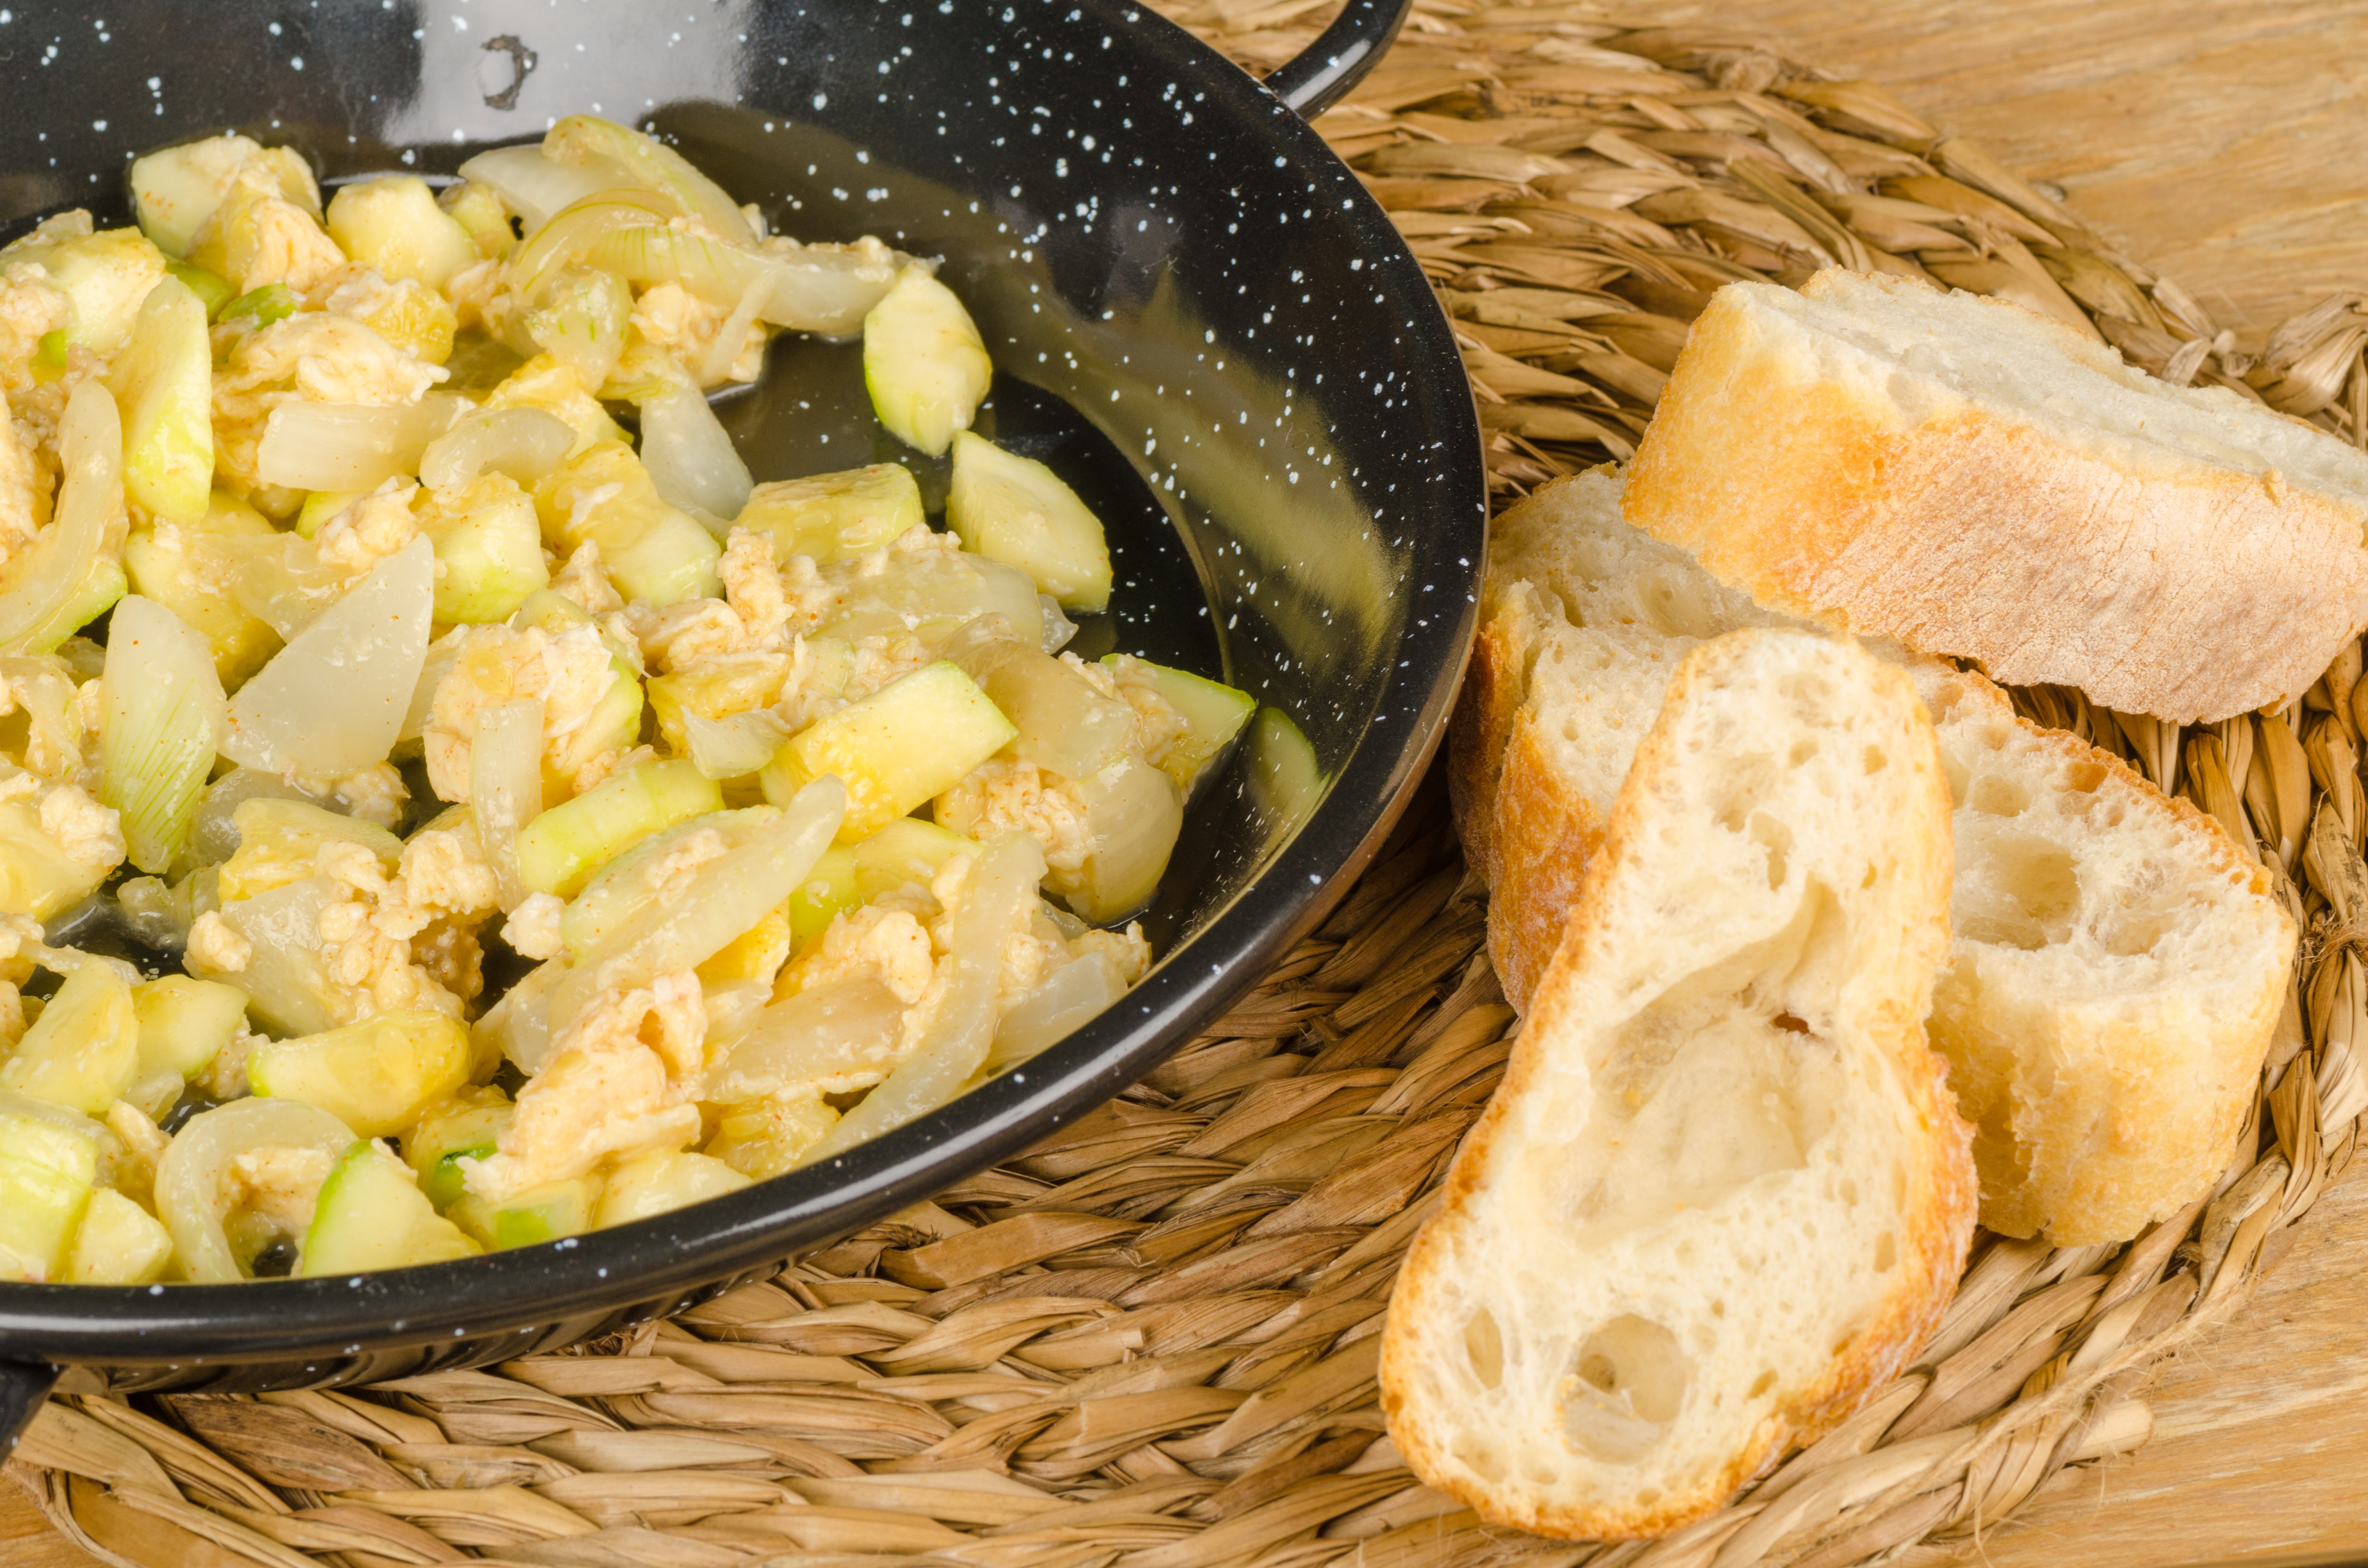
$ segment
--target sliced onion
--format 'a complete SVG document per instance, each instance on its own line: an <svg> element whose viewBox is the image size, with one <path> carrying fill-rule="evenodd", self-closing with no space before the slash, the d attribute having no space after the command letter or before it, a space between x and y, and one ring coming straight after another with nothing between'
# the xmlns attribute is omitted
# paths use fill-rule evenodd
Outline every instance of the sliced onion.
<svg viewBox="0 0 2368 1568"><path fill-rule="evenodd" d="M473 1025L472 1039L484 1061L505 1056L529 1075L540 1071L550 1051L549 1006L552 991L565 971L564 965L555 961L541 964L515 984Z"/></svg>
<svg viewBox="0 0 2368 1568"><path fill-rule="evenodd" d="M222 906L219 913L253 949L245 968L233 974L199 977L227 979L247 991L256 1019L278 1036L299 1036L324 1032L344 1021L334 1010L331 983L319 952L318 918L339 893L320 879L309 877Z"/></svg>
<svg viewBox="0 0 2368 1568"><path fill-rule="evenodd" d="M336 492L368 492L393 476L416 472L427 444L445 432L467 403L456 394L430 392L411 405L340 404L295 400L277 406L268 417L256 458L256 476L265 483L294 489Z"/></svg>
<svg viewBox="0 0 2368 1568"><path fill-rule="evenodd" d="M344 572L323 567L313 542L293 534L198 535L198 548L219 562L229 579L233 597L245 612L269 624L284 640L292 638L340 597L348 585Z"/></svg>
<svg viewBox="0 0 2368 1568"><path fill-rule="evenodd" d="M634 186L638 182L622 167L600 159L587 158L563 165L545 156L540 146L530 144L494 149L465 161L457 171L462 177L481 182L495 191L531 235L568 206L603 190Z"/></svg>
<svg viewBox="0 0 2368 1568"><path fill-rule="evenodd" d="M169 609L147 598L131 595L118 602L112 614L104 668L106 716L101 744L101 801L118 811L131 862L144 872L163 872L171 866L187 840L199 794L205 786L227 725L226 702L207 640Z"/></svg>
<svg viewBox="0 0 2368 1568"><path fill-rule="evenodd" d="M864 317L893 286L897 263L908 259L893 251L816 245L786 251L745 249L674 229L655 226L615 231L604 236L585 254L586 263L643 283L672 282L717 305L735 308L753 287L764 290L757 315L773 324L835 336L849 335L860 330Z"/></svg>
<svg viewBox="0 0 2368 1568"><path fill-rule="evenodd" d="M502 909L512 910L529 895L518 870L518 832L542 810L543 703L526 698L481 708L475 717L470 756L471 808L482 849L495 876Z"/></svg>
<svg viewBox="0 0 2368 1568"><path fill-rule="evenodd" d="M698 378L701 387L717 385L728 380L750 325L757 321L769 293L768 285L761 278L752 282L718 331L709 351L699 366Z"/></svg>
<svg viewBox="0 0 2368 1568"><path fill-rule="evenodd" d="M565 459L575 443L575 433L566 423L541 408L513 407L488 411L467 417L428 444L421 455L418 478L431 488L445 489L469 483L489 470L506 474L529 488Z"/></svg>
<svg viewBox="0 0 2368 1568"><path fill-rule="evenodd" d="M849 978L827 981L765 1007L746 1032L722 1057L711 1098L726 1101L761 1098L803 1087L814 1094L848 1092L879 1083L894 1066L904 1006L876 976L867 971Z"/></svg>
<svg viewBox="0 0 2368 1568"><path fill-rule="evenodd" d="M384 760L402 729L422 671L432 614L435 564L430 541L421 535L374 568L367 577L296 636L241 688L230 709L231 728L222 751L236 762L274 773L347 774Z"/></svg>
<svg viewBox="0 0 2368 1568"><path fill-rule="evenodd" d="M320 803L315 798L276 774L244 767L234 768L205 788L194 811L182 867L200 867L219 864L230 858L240 846L242 835L233 820L237 807L251 799L279 799Z"/></svg>
<svg viewBox="0 0 2368 1568"><path fill-rule="evenodd" d="M744 508L754 484L748 470L705 397L686 381L641 404L642 437L641 458L662 499L694 517L721 539L728 536L730 522Z"/></svg>
<svg viewBox="0 0 2368 1568"><path fill-rule="evenodd" d="M421 739L438 685L458 661L472 628L462 624L452 629L428 647L397 738L399 743Z"/></svg>
<svg viewBox="0 0 2368 1568"><path fill-rule="evenodd" d="M1068 1035L1121 998L1128 988L1116 959L1107 952L1095 950L1062 966L1010 1006L996 1026L986 1066L996 1071L1026 1060Z"/></svg>
<svg viewBox="0 0 2368 1568"><path fill-rule="evenodd" d="M751 710L719 720L708 720L686 708L683 718L690 758L702 776L718 780L743 778L764 768L791 734L789 726L768 710Z"/></svg>
<svg viewBox="0 0 2368 1568"><path fill-rule="evenodd" d="M951 965L951 977L926 1035L887 1077L800 1158L807 1165L902 1125L953 1098L985 1063L996 1028L996 999L1006 938L1025 920L1046 865L1041 848L1030 835L1012 833L992 844L972 867L952 912L952 932L943 963Z"/></svg>
<svg viewBox="0 0 2368 1568"><path fill-rule="evenodd" d="M1094 846L1076 873L1055 873L1046 884L1089 924L1107 926L1136 912L1153 897L1182 827L1181 791L1165 771L1131 756L1100 773L1076 781L1077 793L1087 811L1087 831Z"/></svg>
<svg viewBox="0 0 2368 1568"><path fill-rule="evenodd" d="M632 184L660 193L684 215L695 218L729 241L747 244L757 237L746 218L721 187L666 144L620 124L592 116L574 115L559 120L544 137L543 154L555 163L597 167L607 163L628 170Z"/></svg>
<svg viewBox="0 0 2368 1568"><path fill-rule="evenodd" d="M604 189L574 202L537 229L506 264L504 284L520 298L530 298L536 288L556 269L579 258L605 235L617 230L664 224L671 214L669 205L649 191L630 188Z"/></svg>
<svg viewBox="0 0 2368 1568"><path fill-rule="evenodd" d="M802 788L777 817L763 824L746 844L701 867L677 899L652 904L630 918L586 951L581 963L569 970L552 993L548 1013L553 1035L563 1031L602 990L643 986L659 974L694 967L745 933L790 897L830 843L845 812L846 793L837 778L825 778Z"/></svg>
<svg viewBox="0 0 2368 1568"><path fill-rule="evenodd" d="M334 1161L358 1142L356 1134L332 1114L298 1101L250 1097L206 1110L190 1119L174 1137L157 1166L154 1189L157 1210L172 1236L177 1258L190 1280L205 1283L233 1282L251 1277L239 1264L223 1228L231 1204L224 1188L234 1159L243 1153L265 1147L293 1147L318 1151Z"/></svg>
<svg viewBox="0 0 2368 1568"><path fill-rule="evenodd" d="M0 648L17 649L43 632L85 586L109 537L122 528L125 515L121 423L116 402L96 378L80 382L70 395L58 430L63 475L53 518L28 547L12 559L0 577Z"/></svg>

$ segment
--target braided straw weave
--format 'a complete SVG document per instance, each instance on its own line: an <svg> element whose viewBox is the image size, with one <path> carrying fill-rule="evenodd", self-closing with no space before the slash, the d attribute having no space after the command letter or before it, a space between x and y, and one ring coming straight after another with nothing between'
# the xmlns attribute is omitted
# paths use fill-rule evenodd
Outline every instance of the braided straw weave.
<svg viewBox="0 0 2368 1568"><path fill-rule="evenodd" d="M1398 1258L1508 1057L1510 1015L1482 953L1483 894L1463 870L1435 778L1340 910L1219 1024L1134 1089L1004 1167L671 1322L567 1353L339 1392L53 1400L11 1462L66 1535L116 1563L379 1568L462 1560L659 1568L928 1564L984 1568L1423 1567L1839 1568L1922 1537L1968 1536L2002 1519L2055 1471L2135 1447L2152 1426L2135 1389L2158 1359L2237 1309L2354 1146L2368 1032L2368 877L2356 646L2294 707L2182 731L2050 688L2018 692L2023 712L2103 745L2213 815L2266 871L2310 937L2240 1152L2213 1194L2128 1245L2070 1249L1986 1237L1920 1361L1852 1419L1702 1523L1664 1541L1597 1548L1494 1531L1409 1475L1384 1433L1374 1393L1378 1331ZM2368 295L2340 296L2283 327L2252 357L2178 288L2117 254L2047 196L1865 83L1832 80L1750 39L1655 29L1584 7L1474 8L1425 0L1396 49L1350 101L1317 122L1390 209L1458 322L1501 498L1634 448L1694 312L1728 278L1798 280L1825 264L1904 272L2016 299L2102 337L2168 380L2222 383L2368 446ZM1308 42L1328 0L1197 0L1176 14L1247 65L1268 68Z"/></svg>

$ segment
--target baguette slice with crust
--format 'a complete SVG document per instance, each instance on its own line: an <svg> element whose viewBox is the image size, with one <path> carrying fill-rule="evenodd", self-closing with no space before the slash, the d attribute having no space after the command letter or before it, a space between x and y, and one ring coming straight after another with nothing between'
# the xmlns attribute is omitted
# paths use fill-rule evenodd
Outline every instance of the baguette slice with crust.
<svg viewBox="0 0 2368 1568"><path fill-rule="evenodd" d="M1968 1139L1921 1028L1945 942L1951 855L1947 781L1908 676L1847 641L1807 631L1748 630L1701 645L1684 658L1630 772L1497 1093L1454 1162L1440 1210L1418 1233L1395 1288L1382 1349L1381 1394L1392 1434L1417 1474L1498 1524L1574 1540L1659 1535L1708 1513L1783 1452L1836 1425L1910 1359L1950 1301L1971 1239L1975 1197Z"/></svg>
<svg viewBox="0 0 2368 1568"><path fill-rule="evenodd" d="M1950 1060L1959 1107L1975 1123L1987 1227L2070 1246L2125 1238L2206 1191L2227 1161L2285 990L2296 935L2263 876L2208 816L2162 794L2113 756L2067 733L2028 723L1984 677L1908 656L1952 784L1956 858L1951 963L1936 989L1930 1040ZM1452 755L1462 832L1491 842L1489 948L1511 1001L1525 1007L1640 736L1677 662L1703 637L1779 619L1719 585L1680 551L1637 532L1620 518L1620 481L1598 472L1544 488L1494 524L1482 628Z"/></svg>
<svg viewBox="0 0 2368 1568"><path fill-rule="evenodd" d="M1972 657L2000 682L2072 684L2102 706L2182 722L2222 719L2300 694L2368 619L2368 454L2222 388L2176 388L2123 363L2113 350L2015 304L1887 276L1826 270L1799 291L1748 282L1722 288L1695 324L1629 473L1628 517L1764 605L1934 653Z"/></svg>

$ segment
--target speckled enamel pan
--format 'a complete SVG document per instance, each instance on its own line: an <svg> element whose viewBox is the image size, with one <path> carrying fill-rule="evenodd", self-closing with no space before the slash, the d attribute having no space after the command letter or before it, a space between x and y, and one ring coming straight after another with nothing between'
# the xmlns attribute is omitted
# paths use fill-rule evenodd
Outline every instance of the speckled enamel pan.
<svg viewBox="0 0 2368 1568"><path fill-rule="evenodd" d="M0 1284L0 1431L13 1431L64 1368L63 1387L261 1389L382 1378L540 1351L679 1308L1014 1153L1132 1082L1215 1016L1322 916L1378 844L1434 746L1460 676L1482 562L1486 492L1474 409L1452 336L1417 267L1381 210L1302 120L1347 90L1388 44L1405 0L1358 0L1309 52L1261 85L1156 15L1120 0L123 0L92 11L43 0L0 0L0 240L45 212L80 204L123 222L122 171L131 153L228 128L302 149L329 181L396 167L441 176L484 145L537 138L554 117L585 109L653 127L788 233L815 241L875 233L911 252L940 256L999 365L985 431L1064 470L1108 523L1120 580L1115 610L1085 625L1080 652L1121 648L1224 677L1266 704L1252 741L1194 804L1167 885L1145 921L1163 960L1125 1001L1021 1069L842 1157L667 1216L536 1248L369 1277L128 1289ZM723 405L758 480L902 457L869 416L853 346L784 340L761 387ZM933 504L944 478L919 466Z"/></svg>

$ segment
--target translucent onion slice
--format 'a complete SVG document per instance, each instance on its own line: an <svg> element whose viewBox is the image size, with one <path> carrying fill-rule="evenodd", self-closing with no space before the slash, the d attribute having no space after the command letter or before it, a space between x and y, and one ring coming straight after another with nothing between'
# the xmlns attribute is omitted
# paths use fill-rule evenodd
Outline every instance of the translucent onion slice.
<svg viewBox="0 0 2368 1568"><path fill-rule="evenodd" d="M466 484L490 471L502 472L529 489L565 459L574 445L575 433L564 422L541 408L513 407L489 411L465 418L427 445L420 458L418 476L423 484L440 489Z"/></svg>
<svg viewBox="0 0 2368 1568"><path fill-rule="evenodd" d="M790 897L830 844L845 813L846 791L836 778L824 778L802 789L776 817L754 833L746 844L700 868L677 899L653 903L601 939L561 979L552 994L547 1013L552 1035L562 1032L602 990L643 986L659 974L694 967L745 933Z"/></svg>
<svg viewBox="0 0 2368 1568"><path fill-rule="evenodd" d="M193 960L191 969L199 977L228 979L248 992L251 1009L258 1023L278 1037L320 1034L345 1021L333 1006L332 986L319 952L318 918L339 893L320 879L309 877L222 906L220 914L253 949L246 967L232 975L202 973Z"/></svg>
<svg viewBox="0 0 2368 1568"><path fill-rule="evenodd" d="M204 789L192 815L183 867L214 866L229 859L239 848L242 835L233 820L237 807L248 800L260 798L320 802L277 774L248 767L236 767Z"/></svg>
<svg viewBox="0 0 2368 1568"><path fill-rule="evenodd" d="M654 226L620 230L605 235L583 256L587 264L642 283L673 282L715 304L735 308L753 287L764 290L757 317L774 324L837 337L859 333L865 316L893 287L898 264L911 261L895 252L867 247L808 246L788 251L744 249L678 230Z"/></svg>
<svg viewBox="0 0 2368 1568"><path fill-rule="evenodd" d="M951 981L925 1037L881 1084L800 1158L807 1165L902 1125L953 1098L985 1062L996 1027L996 1002L1004 943L1011 932L1021 927L1037 897L1036 887L1046 868L1042 851L1032 836L1012 833L992 844L970 870L952 913L952 931L944 962L951 966Z"/></svg>
<svg viewBox="0 0 2368 1568"><path fill-rule="evenodd" d="M462 177L480 182L495 190L532 235L568 206L606 189L630 187L638 183L630 172L609 161L588 157L563 164L546 157L539 145L497 148L467 160L458 169Z"/></svg>
<svg viewBox="0 0 2368 1568"><path fill-rule="evenodd" d="M116 403L104 385L93 378L78 384L70 395L58 430L63 475L52 521L0 572L0 648L16 650L42 632L84 587L108 540L125 528L121 424Z"/></svg>
<svg viewBox="0 0 2368 1568"><path fill-rule="evenodd" d="M727 538L731 520L746 505L754 484L748 470L705 397L686 381L641 403L642 460L661 498L695 517L719 538Z"/></svg>
<svg viewBox="0 0 2368 1568"><path fill-rule="evenodd" d="M1063 966L1014 1003L998 1022L985 1066L993 1072L1024 1061L1074 1031L1121 998L1128 988L1115 959L1107 952L1092 951Z"/></svg>
<svg viewBox="0 0 2368 1568"><path fill-rule="evenodd" d="M429 392L413 405L347 404L291 401L271 410L256 455L256 476L267 483L305 490L352 493L370 491L390 477L416 473L427 444L445 432L467 403L456 394Z"/></svg>
<svg viewBox="0 0 2368 1568"><path fill-rule="evenodd" d="M232 1204L225 1189L233 1161L242 1153L268 1146L309 1149L329 1156L324 1171L359 1140L336 1116L300 1102L270 1098L248 1098L215 1108L191 1118L176 1134L158 1165L154 1187L157 1210L171 1234L178 1259L190 1280L208 1283L233 1282L251 1277L239 1264L223 1228Z"/></svg>
<svg viewBox="0 0 2368 1568"><path fill-rule="evenodd" d="M539 285L559 268L579 258L605 235L617 230L664 224L673 213L668 204L646 190L622 188L600 190L572 203L533 232L532 236L513 254L504 271L505 285L521 298L530 298Z"/></svg>
<svg viewBox="0 0 2368 1568"><path fill-rule="evenodd" d="M404 726L423 667L432 612L435 566L430 541L422 535L381 562L346 596L310 623L243 687L230 708L230 730L222 751L237 763L276 773L344 774L374 765L387 757Z"/></svg>
<svg viewBox="0 0 2368 1568"><path fill-rule="evenodd" d="M432 707L437 687L457 662L472 628L463 624L453 628L427 648L397 738L400 743L420 739Z"/></svg>
<svg viewBox="0 0 2368 1568"><path fill-rule="evenodd" d="M743 778L763 769L791 734L790 727L768 710L751 710L712 722L686 709L682 718L691 761L702 776L717 781Z"/></svg>
<svg viewBox="0 0 2368 1568"><path fill-rule="evenodd" d="M1054 874L1046 884L1088 924L1107 926L1137 912L1153 897L1182 827L1182 794L1165 771L1130 756L1099 774L1076 780L1077 793L1085 807L1092 848L1077 872Z"/></svg>
<svg viewBox="0 0 2368 1568"><path fill-rule="evenodd" d="M188 841L192 817L227 727L227 705L206 638L161 604L132 595L118 602L111 618L104 669L106 714L101 740L101 801L118 811L131 859L142 872L160 873L169 869Z"/></svg>
<svg viewBox="0 0 2368 1568"><path fill-rule="evenodd" d="M545 157L560 165L596 167L605 163L629 170L631 183L660 193L684 215L699 220L728 241L748 244L757 237L746 216L721 187L666 144L615 122L585 114L561 119L545 135L542 147Z"/></svg>
<svg viewBox="0 0 2368 1568"><path fill-rule="evenodd" d="M852 977L825 982L763 1008L746 1032L729 1047L714 1072L712 1099L736 1101L765 1097L803 1087L814 1093L840 1093L867 1087L882 1080L893 1067L904 1006L873 973L862 972Z"/></svg>
<svg viewBox="0 0 2368 1568"><path fill-rule="evenodd" d="M529 895L518 869L518 838L520 828L542 811L543 703L527 698L488 706L476 714L471 747L471 809L482 849L495 876L501 907L506 911L514 909Z"/></svg>

